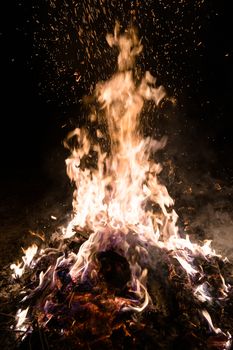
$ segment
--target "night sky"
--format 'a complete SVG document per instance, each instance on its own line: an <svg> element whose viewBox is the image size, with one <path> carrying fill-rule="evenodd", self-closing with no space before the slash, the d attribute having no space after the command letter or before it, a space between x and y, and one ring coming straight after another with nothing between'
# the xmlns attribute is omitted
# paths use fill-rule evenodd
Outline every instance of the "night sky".
<svg viewBox="0 0 233 350"><path fill-rule="evenodd" d="M120 22L125 29L130 22L137 27L144 49L142 56L138 59L138 65L142 71L150 70L152 74L158 77L158 82L164 85L169 96L174 96L177 101L174 120L170 122L170 115L166 116L165 131L168 135L174 132L183 138L183 149L188 142L202 154L202 145L214 154L215 168L219 167L219 176L227 176L231 181L233 173L232 151L233 147L232 126L233 96L233 15L231 1L184 0L170 1L153 0L115 1L100 0L86 1L33 1L29 4L19 0L4 11L3 15L7 21L1 33L1 72L2 92L1 99L1 176L4 183L8 181L20 183L42 178L45 184L57 176L55 172L63 166L65 155L61 144L66 132L77 125L85 123L85 110L81 102L82 97L92 92L97 81L108 79L115 70L117 53L109 48L105 39L106 34L113 31L116 19ZM157 121L155 116L149 128L153 130Z"/></svg>

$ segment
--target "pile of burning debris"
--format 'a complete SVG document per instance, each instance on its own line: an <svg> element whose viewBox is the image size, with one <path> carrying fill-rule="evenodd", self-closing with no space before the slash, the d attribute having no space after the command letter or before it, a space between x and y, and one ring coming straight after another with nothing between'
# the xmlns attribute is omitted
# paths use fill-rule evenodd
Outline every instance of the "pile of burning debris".
<svg viewBox="0 0 233 350"><path fill-rule="evenodd" d="M180 264L171 251L147 244L142 246L149 252L148 256L154 256L154 269L151 268L151 262L145 260L142 264L143 269L148 269L147 278L147 288L150 299L146 308L141 312L141 300L136 297L134 292L130 287L131 273L130 266L126 258L118 253L114 248L103 251L96 252L93 263L96 269L95 276L83 278L74 282L69 273L72 262L60 263L67 251L78 251L84 239L77 234L76 240L69 240L62 247L51 247L46 249L40 258L35 259L36 263L24 273L24 279L19 279L25 296L19 303L20 307L16 317L17 321L16 329L20 330L20 349L97 349L217 349L231 349L231 339L230 332L233 326L233 293L230 289L232 266L227 260L223 261L219 256L208 256L198 255L194 257L193 266L198 266L198 271L194 274L188 274ZM135 253L142 244L135 239L132 244L131 248ZM221 325L221 329L214 326Z"/></svg>
<svg viewBox="0 0 233 350"><path fill-rule="evenodd" d="M140 131L140 114L146 100L153 100L157 107L166 97L165 91L148 72L142 78L134 66L137 55L143 50L133 28L120 35L120 26L116 25L114 35L107 35L108 44L119 48L118 71L110 80L98 84L95 91L98 108L93 108L90 114L91 131L76 129L69 134L64 146L72 152L66 162L68 175L76 186L73 203L74 212L72 220L51 238L49 242L31 246L24 252L23 261L18 264L12 264L13 276L22 289L19 299L15 325L10 328L18 334L18 348L23 349L206 349L226 350L231 348L231 335L233 327L233 310L232 265L213 250L209 241L200 244L191 242L188 236L183 235L176 226L177 214L172 207L174 203L165 186L159 181L160 165L154 161L154 153L165 146L166 139L158 141L142 137Z"/></svg>

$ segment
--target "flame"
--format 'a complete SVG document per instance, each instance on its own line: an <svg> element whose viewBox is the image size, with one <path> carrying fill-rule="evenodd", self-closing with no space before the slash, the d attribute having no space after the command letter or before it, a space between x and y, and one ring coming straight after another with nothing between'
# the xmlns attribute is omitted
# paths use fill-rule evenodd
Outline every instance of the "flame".
<svg viewBox="0 0 233 350"><path fill-rule="evenodd" d="M208 289L207 283L204 283L200 285L194 290L194 295L202 302L204 303L205 301L212 302L212 297L210 296L209 295L207 291Z"/></svg>
<svg viewBox="0 0 233 350"><path fill-rule="evenodd" d="M232 342L232 338L230 333L229 332L225 333L219 328L215 327L214 326L210 315L206 309L202 310L202 314L207 321L211 330L216 334L220 334L225 336L226 337L226 341L222 344L224 344L224 348L222 347L223 350L227 350L231 348Z"/></svg>
<svg viewBox="0 0 233 350"><path fill-rule="evenodd" d="M24 254L26 254L22 256L22 262L15 264L11 264L10 267L14 272L12 275L13 278L21 277L22 276L24 272L26 267L30 265L33 259L37 252L38 248L36 244L31 244L33 245L25 249L22 248Z"/></svg>
<svg viewBox="0 0 233 350"><path fill-rule="evenodd" d="M95 93L100 109L96 115L98 119L102 119L106 132L106 142L109 141L109 149L104 151L100 141L103 135L98 129L96 133L97 143L92 141L86 130L78 128L68 134L65 146L71 150L71 155L66 161L68 177L76 184L73 203L74 217L64 232L64 238L71 238L75 233L74 227L78 229L85 229L92 234L80 249L77 255L77 260L70 272L73 279L77 279L80 274L84 275L95 251L104 250L115 237L120 236L127 247L127 236L129 232L134 232L141 236L143 241L158 241L158 233L168 236L172 233L176 215L174 212L170 213L167 208L174 204L165 186L160 183L157 176L162 169L160 165L152 161L151 153L165 146L166 140L153 140L148 137L144 139L140 131L140 116L145 100L153 100L157 107L165 95L164 87L156 87L156 80L148 71L137 84L134 79L134 64L136 57L142 50L142 46L138 39L134 30L130 29L121 36L119 32L120 28L117 24L114 35L108 35L107 40L110 46L116 45L119 49L118 64L118 72L108 81L97 84ZM138 281L139 276L133 276L132 283L138 294L143 294L148 301L145 290ZM160 213L155 215L152 210L145 209L149 202L160 207ZM88 157L93 158L95 153L96 160L94 167L86 167L85 162ZM126 247L121 247L128 259L131 260ZM75 139L77 147L70 146ZM133 262L130 267L133 271Z"/></svg>
<svg viewBox="0 0 233 350"><path fill-rule="evenodd" d="M202 313L203 315L207 321L211 329L217 334L222 333L222 330L219 328L214 327L211 317L207 310L203 310Z"/></svg>
<svg viewBox="0 0 233 350"><path fill-rule="evenodd" d="M29 309L29 306L28 308L21 310L20 308L17 312L16 317L16 321L17 321L15 329L19 331L24 331L25 333L28 327L25 324L27 318L27 314Z"/></svg>
<svg viewBox="0 0 233 350"><path fill-rule="evenodd" d="M191 242L188 236L181 238L176 224L178 216L172 207L174 203L165 186L160 183L158 176L162 169L161 165L153 160L155 152L165 146L167 139L155 140L148 137L144 138L140 130L141 125L140 116L146 101L151 99L157 107L162 100L166 98L166 93L162 86L157 87L155 78L148 72L140 79L135 79L136 71L134 67L137 55L142 51L142 46L135 32L132 28L120 35L120 26L116 24L114 35L107 34L107 41L110 46L117 46L119 50L118 63L118 71L108 81L97 84L95 91L95 97L100 106L90 116L90 122L98 120L101 130L97 128L94 139L86 129L77 128L69 133L64 145L72 152L66 162L68 176L76 185L73 202L74 215L67 227L63 229L63 238L73 237L78 230L85 230L89 235L88 240L83 243L76 256L74 265L70 268L70 275L75 282L79 277L83 279L96 269L93 258L96 251L104 251L113 247L129 261L132 274L131 287L141 301L141 307L136 307L139 312L147 306L150 299L147 294L146 283L146 278L140 281L143 271L140 265L140 256L135 263L136 250L130 249L131 243L130 234L135 234L140 242L138 249L148 254L145 247L146 242L171 252L189 276L194 278L198 274L202 276L202 272L200 268L193 265L193 260L196 255L200 255L207 259L218 254L211 248L211 241L206 241L202 246ZM193 294L200 300L212 300L204 292L204 285L197 287ZM226 287L222 279L224 292Z"/></svg>
<svg viewBox="0 0 233 350"><path fill-rule="evenodd" d="M147 231L153 232L153 221L150 213L146 213L144 209L146 201L150 200L159 203L164 214L168 217L166 207L173 203L164 186L159 184L156 176L161 170L161 166L149 161L150 153L164 146L164 139L160 142L148 138L144 139L140 136L139 123L139 117L145 100L153 99L157 105L166 96L163 87L154 88L155 80L148 71L137 86L134 81L132 67L136 55L140 52L142 48L133 30L120 37L117 26L113 37L108 35L107 39L110 45L117 45L120 49L118 60L119 71L109 81L97 85L95 93L101 108L101 112L110 141L110 149L108 154L102 151L99 143L92 144L86 130L76 129L69 134L64 146L72 150L71 156L66 160L68 177L77 184L73 204L75 214L74 218L67 228L64 237L71 237L75 232L71 230L74 226L82 229L86 227L91 231L96 232L100 230L113 229L136 229L139 225ZM82 168L82 164L87 156L94 151L98 160L95 169ZM71 149L68 140L77 139L78 147ZM97 129L97 139L100 134Z"/></svg>

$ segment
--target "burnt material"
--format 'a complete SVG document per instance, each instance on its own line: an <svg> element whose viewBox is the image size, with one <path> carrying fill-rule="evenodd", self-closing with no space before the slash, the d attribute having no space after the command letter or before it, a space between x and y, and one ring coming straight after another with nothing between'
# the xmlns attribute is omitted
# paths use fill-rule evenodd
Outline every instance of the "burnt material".
<svg viewBox="0 0 233 350"><path fill-rule="evenodd" d="M52 289L45 282L41 291L36 293L35 289L36 283L31 282L48 263L49 256L44 256L42 262L26 273L21 283L28 286L28 298L25 302L16 301L22 308L29 306L28 318L30 318L31 330L17 337L17 348L21 350L33 349L68 350L80 349L123 350L187 350L218 350L231 349L228 335L233 329L233 294L231 289L227 298L220 299L219 283L212 283L212 293L219 301L212 303L202 302L193 296L194 283L185 272L177 260L167 250L147 246L150 253L156 256L156 262L153 269L148 269L147 287L151 300L147 308L142 312L134 311L130 306L137 306L136 296L130 289L131 270L127 259L112 250L96 253L95 258L98 269L98 277L92 280L86 278L74 281L70 278L68 266L61 266L57 268L55 282ZM231 284L232 264L217 257L207 259L199 257L198 263L206 273L205 277L206 281L218 281L220 273L224 277L227 284ZM219 325L224 333L215 333L201 313L205 309L210 313L214 325Z"/></svg>
<svg viewBox="0 0 233 350"><path fill-rule="evenodd" d="M100 269L99 271L101 275L103 275L104 279L109 286L120 290L124 288L129 281L131 277L131 273L130 269L129 264L126 259L122 256L113 251L108 251L104 252L101 252L97 254L97 258L99 261L100 265Z"/></svg>

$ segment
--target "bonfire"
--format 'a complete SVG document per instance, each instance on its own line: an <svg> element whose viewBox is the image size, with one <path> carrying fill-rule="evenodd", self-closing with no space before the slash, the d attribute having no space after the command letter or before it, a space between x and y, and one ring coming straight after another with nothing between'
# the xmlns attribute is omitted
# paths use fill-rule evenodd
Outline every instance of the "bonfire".
<svg viewBox="0 0 233 350"><path fill-rule="evenodd" d="M118 48L119 52L116 72L108 81L97 83L94 94L94 100L89 117L90 123L87 128L77 128L69 133L64 144L71 154L66 161L67 173L74 187L72 219L66 225L57 229L48 241L44 240L25 249L22 261L11 265L12 277L22 287L15 324L10 327L17 335L19 349L212 349L231 349L232 304L231 263L212 249L210 240L200 243L191 241L178 226L174 203L166 187L158 177L163 168L156 160L156 152L166 146L166 138L157 140L144 136L141 130L142 121L140 117L148 100L158 107L168 99L164 88L157 85L156 79L147 71L144 75L136 69L136 60L143 47L133 27L122 33L118 23L113 33L106 36L108 45Z"/></svg>

